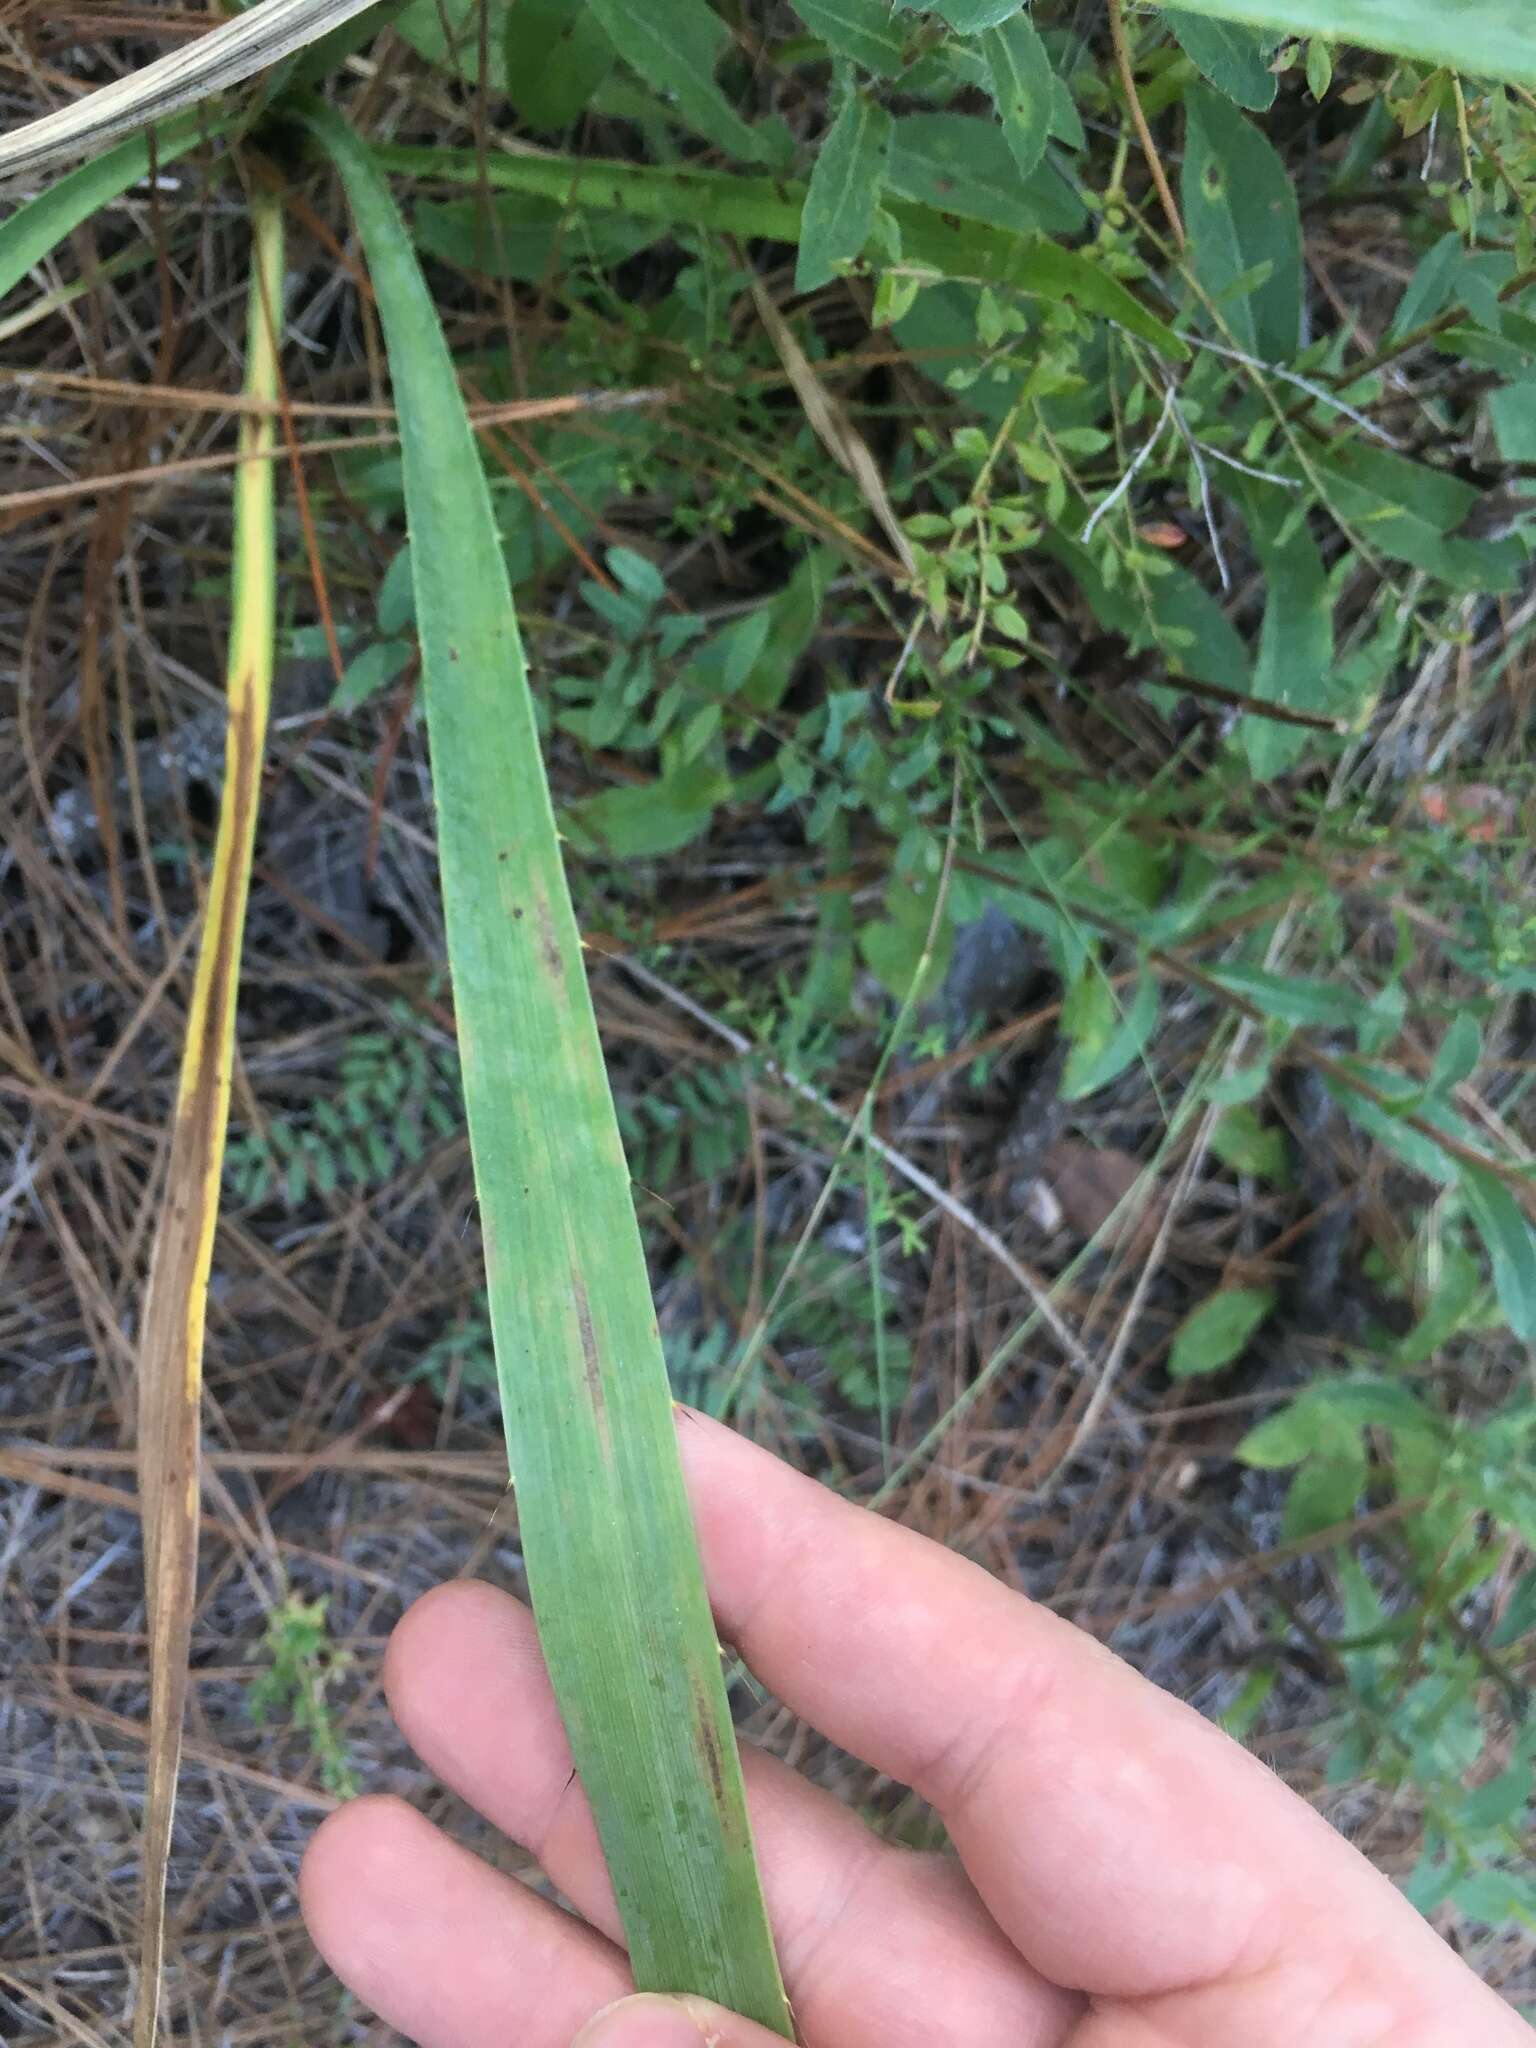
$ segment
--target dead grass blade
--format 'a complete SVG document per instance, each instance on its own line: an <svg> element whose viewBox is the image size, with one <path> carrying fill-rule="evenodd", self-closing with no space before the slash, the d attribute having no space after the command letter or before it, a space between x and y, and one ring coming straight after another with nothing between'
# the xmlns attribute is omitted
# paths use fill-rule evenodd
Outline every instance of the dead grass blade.
<svg viewBox="0 0 1536 2048"><path fill-rule="evenodd" d="M0 178L27 175L84 157L109 140L147 126L234 85L312 43L373 5L376 0L266 0L209 32L72 103L0 137Z"/></svg>
<svg viewBox="0 0 1536 2048"><path fill-rule="evenodd" d="M851 476L869 509L888 538L907 576L916 576L916 564L908 541L895 514L875 458L844 409L826 389L763 285L754 275L751 286L756 307L808 421L830 455Z"/></svg>
<svg viewBox="0 0 1536 2048"><path fill-rule="evenodd" d="M271 414L251 412L242 419L243 462L237 476L225 780L202 940L196 967L177 1095L166 1186L151 1262L139 1359L139 1443L151 1676L148 1777L144 1824L140 1991L134 2026L135 2048L154 2048L165 1943L165 1891L181 1746L198 1552L200 1409L205 1313L229 1106L235 1003L273 665L275 569ZM276 310L282 290L282 216L276 201L260 196L253 203L253 257L248 309L246 396L271 401L277 390Z"/></svg>

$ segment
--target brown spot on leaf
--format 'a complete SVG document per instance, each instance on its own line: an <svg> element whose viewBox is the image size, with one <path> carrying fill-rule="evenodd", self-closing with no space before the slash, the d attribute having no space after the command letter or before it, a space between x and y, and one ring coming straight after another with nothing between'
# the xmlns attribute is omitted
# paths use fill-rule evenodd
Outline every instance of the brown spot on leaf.
<svg viewBox="0 0 1536 2048"><path fill-rule="evenodd" d="M694 1717L701 1758L709 1777L712 1796L717 1806L723 1802L725 1790L725 1774L724 1757L709 1695L703 1683L695 1677L693 1684Z"/></svg>
<svg viewBox="0 0 1536 2048"><path fill-rule="evenodd" d="M536 906L540 932L541 945L546 966L556 978L564 979L564 962L556 940L551 913L548 904L541 897Z"/></svg>
<svg viewBox="0 0 1536 2048"><path fill-rule="evenodd" d="M594 1413L601 1422L605 1413L605 1399L602 1384L600 1363L591 1316L589 1298L579 1269L573 1264L570 1272L579 1333L582 1346L587 1394Z"/></svg>

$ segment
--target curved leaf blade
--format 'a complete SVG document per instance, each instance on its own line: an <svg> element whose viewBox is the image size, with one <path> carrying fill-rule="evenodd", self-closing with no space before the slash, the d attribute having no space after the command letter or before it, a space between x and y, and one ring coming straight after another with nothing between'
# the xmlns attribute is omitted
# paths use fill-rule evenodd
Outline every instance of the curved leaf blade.
<svg viewBox="0 0 1536 2048"><path fill-rule="evenodd" d="M796 292L812 291L831 280L837 264L858 257L871 233L889 153L893 125L891 116L864 92L849 92L818 154L804 202L795 283Z"/></svg>
<svg viewBox="0 0 1536 2048"><path fill-rule="evenodd" d="M1527 0L1462 0L1454 7L1441 0L1178 0L1179 11L1300 37L1316 35L1493 78L1536 84L1536 43Z"/></svg>
<svg viewBox="0 0 1536 2048"><path fill-rule="evenodd" d="M278 201L260 194L253 201L254 252L248 305L246 395L269 408L242 416L236 488L235 564L224 781L204 925L189 1006L165 1187L142 1314L138 1430L151 1678L140 1938L141 1981L134 2021L135 2048L154 2048L165 1943L165 1892L187 1690L199 1536L200 1411L205 1314L228 1118L239 961L252 859L274 659L276 562L274 516L275 401L278 393L277 324L282 288L282 215Z"/></svg>
<svg viewBox="0 0 1536 2048"><path fill-rule="evenodd" d="M1274 40L1244 26L1168 8L1166 22L1183 50L1200 72L1219 91L1249 111L1265 112L1274 102L1279 84L1268 63Z"/></svg>
<svg viewBox="0 0 1536 2048"><path fill-rule="evenodd" d="M792 2032L752 1852L737 1751L677 1448L672 1403L634 1207L558 842L502 548L485 479L442 330L402 219L370 152L334 113L317 107L304 118L341 174L367 258L394 377L465 1097L485 1241L492 1324L527 1570L550 1675L604 1848L639 1988L699 1991L789 2037Z"/></svg>
<svg viewBox="0 0 1536 2048"><path fill-rule="evenodd" d="M657 167L568 156L479 156L471 150L386 144L372 151L377 165L409 177L535 193L570 203L629 212L637 216L796 243L800 238L805 186L795 181L686 167ZM887 198L886 209L899 226L904 260L940 275L1006 285L1047 297L1069 299L1151 342L1172 360L1186 360L1189 347L1113 276L1087 256L1047 238L947 217L936 207Z"/></svg>
<svg viewBox="0 0 1536 2048"><path fill-rule="evenodd" d="M144 128L236 84L314 42L373 5L377 0L265 0L203 35L74 102L0 137L0 178L30 174L83 155L117 136Z"/></svg>
<svg viewBox="0 0 1536 2048"><path fill-rule="evenodd" d="M1018 11L998 26L987 29L981 39L990 74L993 96L1007 141L1021 177L1030 178L1041 163L1051 125L1055 86L1054 74L1041 37L1026 14Z"/></svg>
<svg viewBox="0 0 1536 2048"><path fill-rule="evenodd" d="M169 165L203 138L217 134L229 123L190 113L166 124L151 137L147 134L133 137L62 177L19 207L0 226L0 298L4 297L76 227L151 173L151 167Z"/></svg>

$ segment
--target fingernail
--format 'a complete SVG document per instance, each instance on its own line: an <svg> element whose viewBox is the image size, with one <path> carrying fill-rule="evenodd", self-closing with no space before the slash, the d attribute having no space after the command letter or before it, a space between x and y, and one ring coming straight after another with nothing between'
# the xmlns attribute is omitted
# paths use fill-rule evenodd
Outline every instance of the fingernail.
<svg viewBox="0 0 1536 2048"><path fill-rule="evenodd" d="M572 2044L572 2048L705 2048L706 2043L723 2044L722 2035L697 2021L683 2000L654 1994L631 1995L601 2010L584 2025Z"/></svg>

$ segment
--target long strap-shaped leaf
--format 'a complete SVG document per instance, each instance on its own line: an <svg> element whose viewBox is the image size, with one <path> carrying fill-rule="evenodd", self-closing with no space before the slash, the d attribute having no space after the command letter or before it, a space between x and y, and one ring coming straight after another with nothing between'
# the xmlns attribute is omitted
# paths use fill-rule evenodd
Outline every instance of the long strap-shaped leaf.
<svg viewBox="0 0 1536 2048"><path fill-rule="evenodd" d="M634 1207L560 853L506 570L489 494L441 328L401 217L366 148L331 111L306 117L343 178L371 273L394 381L432 760L447 933L501 1393L527 1569L544 1651L579 1773L595 1814L640 1988L703 1993L785 2034L792 2033L751 1846L734 1735L675 1440L671 1399Z"/></svg>
<svg viewBox="0 0 1536 2048"><path fill-rule="evenodd" d="M0 299L78 225L149 174L152 161L158 168L168 165L206 136L213 136L229 125L227 121L205 117L194 110L176 118L155 132L153 152L148 134L135 136L68 173L0 222Z"/></svg>
<svg viewBox="0 0 1536 2048"><path fill-rule="evenodd" d="M29 174L84 155L119 135L137 130L238 83L323 37L376 0L264 0L209 32L68 105L0 137L0 178Z"/></svg>
<svg viewBox="0 0 1536 2048"><path fill-rule="evenodd" d="M1189 12L1290 35L1314 35L1455 68L1474 75L1536 84L1536 16L1529 0L1159 0Z"/></svg>
<svg viewBox="0 0 1536 2048"><path fill-rule="evenodd" d="M225 776L206 911L189 1010L165 1188L144 1307L139 1370L139 1450L149 1623L151 1697L143 1860L140 1988L134 2028L135 2048L151 2048L156 2035L164 1951L165 1889L187 1687L199 1528L200 1409L205 1312L227 1123L237 984L273 667L275 600L272 406L277 396L277 329L281 317L283 216L274 201L258 196L254 204L245 391L269 409L241 417L242 462L237 472Z"/></svg>
<svg viewBox="0 0 1536 2048"><path fill-rule="evenodd" d="M576 207L612 209L650 219L795 242L801 236L806 187L797 181L731 172L625 163L554 154L528 156L406 144L380 146L376 153L379 166L415 180L438 179L478 189L486 186L554 199ZM1151 341L1172 359L1188 358L1188 347L1117 279L1090 258L1047 237L960 219L927 205L887 197L885 207L901 228L903 261L950 277L983 280L1052 298L1074 300L1085 311L1108 318Z"/></svg>

